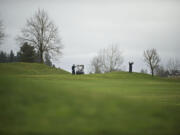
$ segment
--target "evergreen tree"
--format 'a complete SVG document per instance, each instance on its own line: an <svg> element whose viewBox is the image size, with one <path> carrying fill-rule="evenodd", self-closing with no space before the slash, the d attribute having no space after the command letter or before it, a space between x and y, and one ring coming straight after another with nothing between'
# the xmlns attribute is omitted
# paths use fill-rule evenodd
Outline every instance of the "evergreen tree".
<svg viewBox="0 0 180 135"><path fill-rule="evenodd" d="M19 55L20 59L20 61L25 62L35 62L36 53L35 52L34 47L30 45L29 45L26 41L20 49L20 52L16 55Z"/></svg>
<svg viewBox="0 0 180 135"><path fill-rule="evenodd" d="M8 57L7 53L6 53L2 51L0 53L0 63L3 63L8 62Z"/></svg>
<svg viewBox="0 0 180 135"><path fill-rule="evenodd" d="M11 51L9 57L9 62L14 62L15 60L15 56L12 50Z"/></svg>

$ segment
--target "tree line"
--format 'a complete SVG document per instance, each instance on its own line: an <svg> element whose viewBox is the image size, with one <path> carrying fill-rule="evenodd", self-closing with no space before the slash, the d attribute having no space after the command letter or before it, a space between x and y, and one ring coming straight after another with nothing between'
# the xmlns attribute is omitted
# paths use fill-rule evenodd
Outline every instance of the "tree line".
<svg viewBox="0 0 180 135"><path fill-rule="evenodd" d="M14 54L15 53L11 50L9 54L5 52L1 51L0 52L0 63L4 63L13 62L18 62L19 60L18 56Z"/></svg>
<svg viewBox="0 0 180 135"><path fill-rule="evenodd" d="M1 51L0 52L0 63L18 62L35 62L40 63L41 61L41 59L38 52L35 51L34 47L30 45L26 42L23 44L24 45L20 47L20 51L19 51L15 54L12 49L9 54L5 52ZM51 58L47 52L45 55L45 61L44 63L49 66L54 66L51 61Z"/></svg>

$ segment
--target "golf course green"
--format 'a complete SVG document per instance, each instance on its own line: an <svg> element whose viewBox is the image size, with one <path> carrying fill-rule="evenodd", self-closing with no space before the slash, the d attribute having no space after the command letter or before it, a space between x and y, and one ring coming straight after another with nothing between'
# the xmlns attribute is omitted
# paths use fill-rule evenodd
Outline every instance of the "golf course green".
<svg viewBox="0 0 180 135"><path fill-rule="evenodd" d="M103 74L77 75L73 75L63 70L50 67L42 64L32 63L2 63L0 66L0 135L180 135L180 79L176 78L165 78L153 77L150 75L138 73L114 72Z"/></svg>

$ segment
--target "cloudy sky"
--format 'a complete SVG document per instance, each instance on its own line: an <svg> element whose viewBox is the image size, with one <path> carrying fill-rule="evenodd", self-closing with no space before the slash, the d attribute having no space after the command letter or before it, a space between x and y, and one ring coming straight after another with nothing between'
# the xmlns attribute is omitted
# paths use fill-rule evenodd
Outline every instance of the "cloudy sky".
<svg viewBox="0 0 180 135"><path fill-rule="evenodd" d="M69 71L71 71L72 64L84 64L87 72L88 68L88 65L93 56L95 56L100 49L105 48L109 45L113 44L117 44L123 53L124 59L124 66L127 71L128 67L128 61L134 61L134 70L138 72L142 68L147 68L143 62L143 50L151 48L156 48L161 58L163 64L165 64L169 57L180 59L180 54L179 56L180 48L180 0L0 0L0 19L2 19L4 23L7 36L4 42L1 46L0 49L6 51L10 51L12 48L15 52L19 50L19 45L16 43L15 38L26 23L26 19L30 18L38 9L38 8L43 9L47 12L49 16L59 28L59 34L62 40L64 46L63 53L63 57L55 61L56 66L63 68Z"/></svg>

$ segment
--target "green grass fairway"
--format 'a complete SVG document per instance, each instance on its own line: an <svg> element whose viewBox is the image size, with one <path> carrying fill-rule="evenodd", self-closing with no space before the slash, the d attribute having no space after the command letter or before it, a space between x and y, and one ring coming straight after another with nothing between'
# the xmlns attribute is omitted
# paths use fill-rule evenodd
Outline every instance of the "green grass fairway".
<svg viewBox="0 0 180 135"><path fill-rule="evenodd" d="M114 72L105 74L83 75L74 76L62 70L51 68L41 64L13 63L9 63L5 64L0 64L0 135L180 135L180 79L168 79L155 77L153 78L149 75L134 73L130 74L125 72Z"/></svg>

